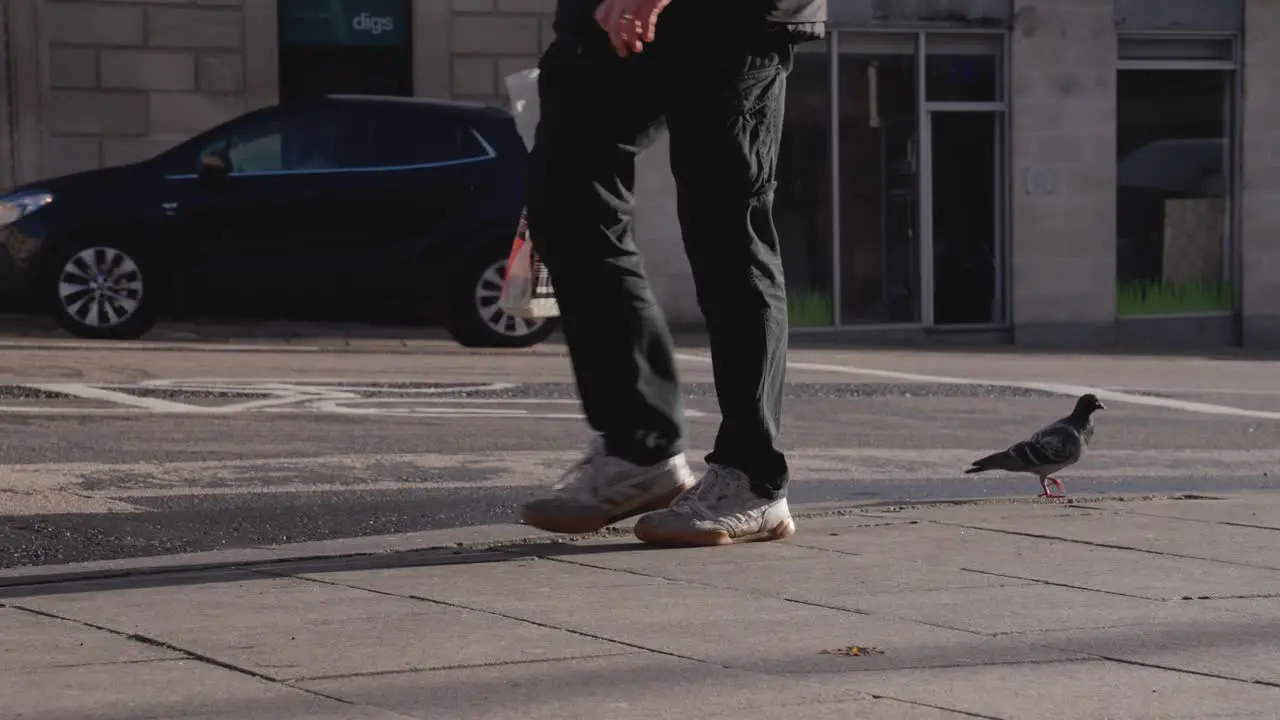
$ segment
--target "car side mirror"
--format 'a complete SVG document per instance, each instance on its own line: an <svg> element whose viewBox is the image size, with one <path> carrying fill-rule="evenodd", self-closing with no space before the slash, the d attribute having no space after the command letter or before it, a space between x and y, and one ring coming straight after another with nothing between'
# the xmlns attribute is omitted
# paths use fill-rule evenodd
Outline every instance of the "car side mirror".
<svg viewBox="0 0 1280 720"><path fill-rule="evenodd" d="M230 163L224 155L215 151L201 155L199 163L199 176L201 180L208 181L221 180L230 174Z"/></svg>

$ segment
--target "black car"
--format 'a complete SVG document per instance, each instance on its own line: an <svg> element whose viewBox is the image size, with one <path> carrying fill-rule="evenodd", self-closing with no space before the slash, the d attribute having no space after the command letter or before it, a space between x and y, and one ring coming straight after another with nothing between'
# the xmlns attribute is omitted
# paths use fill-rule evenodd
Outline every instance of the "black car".
<svg viewBox="0 0 1280 720"><path fill-rule="evenodd" d="M59 323L76 337L128 339L143 336L160 317L190 312L226 314L299 311L312 317L383 306L393 314L412 308L419 317L443 320L456 340L468 346L527 346L543 341L554 329L548 320L529 321L506 314L497 306L503 271L523 205L527 152L511 114L501 109L454 102L397 97L322 96L259 109L226 122L147 161L54 178L21 187L0 198L0 232L25 290L48 304Z"/></svg>

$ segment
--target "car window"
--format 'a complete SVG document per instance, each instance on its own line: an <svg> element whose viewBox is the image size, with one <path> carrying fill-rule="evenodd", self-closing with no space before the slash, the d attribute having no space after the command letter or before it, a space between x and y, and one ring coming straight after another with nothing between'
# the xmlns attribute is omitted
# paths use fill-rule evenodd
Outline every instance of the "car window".
<svg viewBox="0 0 1280 720"><path fill-rule="evenodd" d="M360 166L366 148L371 141L372 126L369 120L356 113L347 113L329 109L309 109L308 111L273 117L232 130L227 137L215 144L224 146L233 174L318 170L339 170Z"/></svg>
<svg viewBox="0 0 1280 720"><path fill-rule="evenodd" d="M244 134L234 134L230 140L228 150L232 171L238 173L270 172L288 169L284 164L282 123L276 122L255 132Z"/></svg>
<svg viewBox="0 0 1280 720"><path fill-rule="evenodd" d="M378 167L412 166L461 161L485 156L486 150L465 122L434 116L428 112L385 112L375 117L376 130L369 148L367 165Z"/></svg>

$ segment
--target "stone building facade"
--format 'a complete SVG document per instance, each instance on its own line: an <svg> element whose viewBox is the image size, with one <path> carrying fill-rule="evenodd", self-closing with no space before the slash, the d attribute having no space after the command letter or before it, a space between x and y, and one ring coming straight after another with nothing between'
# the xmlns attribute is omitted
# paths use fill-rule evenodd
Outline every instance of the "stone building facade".
<svg viewBox="0 0 1280 720"><path fill-rule="evenodd" d="M953 330L1026 344L1094 345L1140 343L1280 346L1280 3L1265 0L831 0L831 39L805 48L792 77L791 131L779 213L795 298L813 298L813 309L797 309L794 324L884 338ZM4 0L0 17L0 187L144 158L240 112L276 102L281 95L279 0ZM552 39L553 0L343 0L354 9L403 5L399 20L411 27L412 93L505 105L502 77L533 64ZM673 188L662 142L640 161L637 229L659 297L678 324L697 323L699 316L675 218ZM1192 147L1225 147L1213 187L1162 192L1132 184L1137 152L1172 151ZM1132 89L1147 91L1183 71L1211 93L1224 89L1223 111L1198 96L1180 103L1204 110L1179 125L1135 115ZM964 174L947 164L967 164L994 189L972 201L993 206L990 219L957 215L947 199ZM1217 296L1197 305L1185 289L1160 288L1199 274ZM962 314L966 273L991 286ZM992 146L989 161L955 151L976 142ZM917 81L960 93L935 97ZM1186 257L1168 257L1181 244L1192 249ZM989 72L991 88L974 93Z"/></svg>
<svg viewBox="0 0 1280 720"><path fill-rule="evenodd" d="M273 102L276 94L269 77L247 73L249 63L273 64L272 46L254 32L255 9L266 5L238 0L202 0L198 2L146 2L9 0L6 4L10 97L17 110L12 134L16 148L6 169L17 182L144 159L193 134L232 117L252 106Z"/></svg>

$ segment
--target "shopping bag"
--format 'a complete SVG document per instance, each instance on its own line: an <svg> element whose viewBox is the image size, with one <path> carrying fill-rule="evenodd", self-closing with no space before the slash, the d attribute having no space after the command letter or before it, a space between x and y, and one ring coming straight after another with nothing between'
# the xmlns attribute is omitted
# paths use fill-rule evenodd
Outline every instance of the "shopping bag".
<svg viewBox="0 0 1280 720"><path fill-rule="evenodd" d="M505 77L504 80L518 132L528 149L532 149L536 128L540 114L538 87L537 83L540 72L536 67L513 73Z"/></svg>
<svg viewBox="0 0 1280 720"><path fill-rule="evenodd" d="M535 252L528 233L526 216L523 212L507 263L503 286L499 299L499 307L507 313L527 319L547 318L559 316L559 309L549 273Z"/></svg>
<svg viewBox="0 0 1280 720"><path fill-rule="evenodd" d="M508 261L499 305L505 312L527 319L557 317L559 311L549 273L535 252L528 231L526 213L522 212L518 229ZM533 68L506 75L505 82L518 131L527 148L532 149L540 109L537 82L540 70Z"/></svg>

